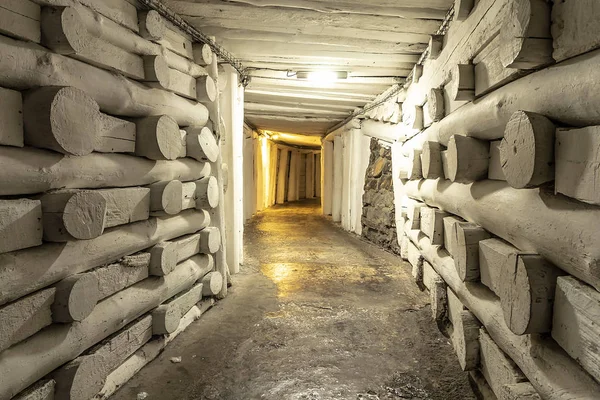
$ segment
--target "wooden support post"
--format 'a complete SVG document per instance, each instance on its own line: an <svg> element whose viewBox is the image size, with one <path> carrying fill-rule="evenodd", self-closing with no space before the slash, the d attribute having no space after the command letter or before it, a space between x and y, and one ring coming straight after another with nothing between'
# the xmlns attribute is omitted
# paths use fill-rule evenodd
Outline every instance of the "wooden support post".
<svg viewBox="0 0 600 400"><path fill-rule="evenodd" d="M559 129L556 134L556 172L555 191L583 202L596 205L600 204L600 193L597 189L600 184L600 177L597 172L600 164L600 155L596 150L600 144L600 126L595 126L575 130Z"/></svg>
<svg viewBox="0 0 600 400"><path fill-rule="evenodd" d="M447 156L449 179L453 182L468 183L486 178L488 173L489 159L489 142L476 139L464 136L454 135L450 138L448 145Z"/></svg>
<svg viewBox="0 0 600 400"><path fill-rule="evenodd" d="M422 174L424 179L436 179L444 176L442 161L441 156L442 147L439 143L430 141L424 141L420 158L421 157Z"/></svg>
<svg viewBox="0 0 600 400"><path fill-rule="evenodd" d="M443 43L444 35L431 35L430 38L428 48L429 55L429 59L430 59L434 60L438 58L443 48Z"/></svg>
<svg viewBox="0 0 600 400"><path fill-rule="evenodd" d="M457 246L455 256L455 264L458 274L463 281L478 281L480 276L479 265L479 241L490 238L491 235L481 227L476 224L468 222L455 223L457 242Z"/></svg>
<svg viewBox="0 0 600 400"><path fill-rule="evenodd" d="M444 93L443 89L437 88L432 88L428 94L427 100L429 115L430 119L434 122L442 120L445 116L445 106Z"/></svg>
<svg viewBox="0 0 600 400"><path fill-rule="evenodd" d="M99 116L99 108L95 101L84 92L78 89L71 87L52 86L39 88L26 93L23 104L25 135L25 143L33 146L52 150L69 155L85 155L91 153L97 145L101 128Z"/></svg>
<svg viewBox="0 0 600 400"><path fill-rule="evenodd" d="M444 237L443 241L444 243L444 247L452 257L456 257L458 244L457 241L457 233L455 224L464 221L460 218L455 216L448 216L443 218L443 227Z"/></svg>
<svg viewBox="0 0 600 400"><path fill-rule="evenodd" d="M121 364L131 355L152 338L152 319L151 315L146 316L132 323L99 344L93 347L84 354L71 361L51 374L56 383L55 394L55 399L88 400L94 397L102 388L106 378L110 372Z"/></svg>
<svg viewBox="0 0 600 400"><path fill-rule="evenodd" d="M42 207L39 200L19 199L17 200L0 200L0 253L10 252L16 250L37 246L42 244Z"/></svg>
<svg viewBox="0 0 600 400"><path fill-rule="evenodd" d="M526 381L527 379L512 360L500 349L487 332L485 328L481 328L479 333L480 361L480 370L494 393L501 393L501 388L505 385L511 385Z"/></svg>
<svg viewBox="0 0 600 400"><path fill-rule="evenodd" d="M517 111L511 117L506 127L505 134L500 146L500 156L503 172L507 181L512 187L521 189L538 186L544 183L554 180L554 152L555 132L556 128L552 122L542 115L523 111Z"/></svg>
<svg viewBox="0 0 600 400"><path fill-rule="evenodd" d="M216 162L220 151L219 147L211 130L207 127L187 127L185 130L187 134L186 139L186 148L187 156L202 162Z"/></svg>
<svg viewBox="0 0 600 400"><path fill-rule="evenodd" d="M20 147L24 146L23 122L23 101L21 93L17 91L1 88L0 89L0 102L2 103L2 107L0 107L0 119L2 122L2 128L0 131L0 145L15 146Z"/></svg>
<svg viewBox="0 0 600 400"><path fill-rule="evenodd" d="M473 64L460 64L455 66L452 72L452 80L450 84L449 93L452 100L457 101L472 101L475 97L475 68Z"/></svg>
<svg viewBox="0 0 600 400"><path fill-rule="evenodd" d="M54 302L56 288L46 288L2 307L0 307L0 320L3 322L0 325L0 352L25 339L31 336L52 323L52 305Z"/></svg>
<svg viewBox="0 0 600 400"><path fill-rule="evenodd" d="M554 62L552 55L553 47L550 29L551 17L551 4L543 0L510 0L507 17L500 31L500 55L504 68L534 69Z"/></svg>
<svg viewBox="0 0 600 400"><path fill-rule="evenodd" d="M289 174L288 165L290 150L282 148L279 159L278 172L277 176L276 201L277 204L281 204L285 203L286 199L286 185L288 181L288 172Z"/></svg>
<svg viewBox="0 0 600 400"><path fill-rule="evenodd" d="M479 361L479 332L481 324L473 314L465 308L451 288L448 288L447 294L449 319L452 324L451 340L455 351L459 360L459 363L463 371L471 371L478 367Z"/></svg>
<svg viewBox="0 0 600 400"><path fill-rule="evenodd" d="M52 307L52 317L54 322L65 323L69 323L75 321L81 321L91 314L99 299L98 282L96 278L93 274L77 274L68 277L59 282L56 286L55 298Z"/></svg>
<svg viewBox="0 0 600 400"><path fill-rule="evenodd" d="M45 241L61 242L76 239L92 239L101 235L106 228L127 224L133 222L149 219L150 203L150 189L144 188L127 188L125 189L80 190L68 189L47 193L41 197L44 227L44 237Z"/></svg>
<svg viewBox="0 0 600 400"><path fill-rule="evenodd" d="M454 5L454 21L465 21L470 14L474 6L474 0L455 0Z"/></svg>
<svg viewBox="0 0 600 400"><path fill-rule="evenodd" d="M557 283L552 328L552 336L563 349L597 380L600 380L600 350L596 345L600 339L600 330L598 326L598 316L600 312L600 293L571 276L558 277Z"/></svg>
<svg viewBox="0 0 600 400"><path fill-rule="evenodd" d="M177 122L169 116L164 115L162 116L153 116L135 120L137 126L136 147L135 154L153 160L174 160L179 156L182 147L181 140L181 136Z"/></svg>
<svg viewBox="0 0 600 400"><path fill-rule="evenodd" d="M552 315L557 277L565 274L553 265L538 255L532 254L517 254L511 256L502 271L499 290L499 295L507 326L514 333L518 335L550 332L552 324Z"/></svg>

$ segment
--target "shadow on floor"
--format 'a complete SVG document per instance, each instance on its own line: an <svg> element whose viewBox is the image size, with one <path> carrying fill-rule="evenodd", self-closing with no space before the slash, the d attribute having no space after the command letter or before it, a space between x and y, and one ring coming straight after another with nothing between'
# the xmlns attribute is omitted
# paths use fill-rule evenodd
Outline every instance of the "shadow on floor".
<svg viewBox="0 0 600 400"><path fill-rule="evenodd" d="M348 234L320 214L319 205L312 200L273 207L260 213L245 227L245 263L240 274L235 276L230 295L189 328L172 343L159 358L146 367L114 396L115 400L135 399L138 392L149 392L148 400L230 400L263 399L283 400L368 399L400 399L465 400L474 399L466 374L461 371L449 341L439 333L430 315L427 295L420 292L412 281L409 265L399 258ZM182 356L182 363L171 364L169 358Z"/></svg>

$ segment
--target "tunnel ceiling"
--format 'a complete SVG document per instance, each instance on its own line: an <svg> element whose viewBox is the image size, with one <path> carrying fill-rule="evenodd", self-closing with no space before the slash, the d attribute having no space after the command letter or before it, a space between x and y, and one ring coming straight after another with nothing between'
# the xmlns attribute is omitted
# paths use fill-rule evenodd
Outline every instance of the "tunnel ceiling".
<svg viewBox="0 0 600 400"><path fill-rule="evenodd" d="M454 1L450 0L199 0L192 1L164 0L166 4L202 32L215 36L220 43L251 69L252 80L246 90L245 119L257 128L273 131L313 135L322 135L332 126L343 120L357 107L363 106L390 86L407 76L427 46L429 35L435 33ZM347 71L349 77L330 84L317 83L296 78L295 72L312 70Z"/></svg>

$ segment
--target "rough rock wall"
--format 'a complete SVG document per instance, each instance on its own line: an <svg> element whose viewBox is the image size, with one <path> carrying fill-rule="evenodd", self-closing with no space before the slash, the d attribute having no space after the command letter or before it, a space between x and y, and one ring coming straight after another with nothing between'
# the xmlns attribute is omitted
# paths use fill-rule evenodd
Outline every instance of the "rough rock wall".
<svg viewBox="0 0 600 400"><path fill-rule="evenodd" d="M365 187L365 192L363 196L362 233L363 237L376 244L399 254L400 250L397 239L397 233L395 219L394 198L392 172L392 160L391 149L380 145L378 139L372 138L370 147L371 154L366 174Z"/></svg>

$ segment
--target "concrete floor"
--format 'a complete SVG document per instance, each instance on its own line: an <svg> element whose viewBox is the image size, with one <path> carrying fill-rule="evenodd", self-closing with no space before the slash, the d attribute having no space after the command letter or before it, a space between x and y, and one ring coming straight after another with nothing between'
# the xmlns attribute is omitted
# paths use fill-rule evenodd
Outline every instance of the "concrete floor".
<svg viewBox="0 0 600 400"><path fill-rule="evenodd" d="M427 294L420 292L412 281L409 265L398 258L343 231L329 220L321 216L317 202L309 201L274 207L261 213L246 227L245 264L241 274L234 276L234 284L229 295L177 338L158 359L145 368L112 398L116 400L134 400L139 392L148 392L147 400L234 400L257 399L289 400L348 399L412 399L467 400L475 398L468 383L467 374L461 371L448 339L441 335L431 317ZM172 364L169 359L182 356L182 363Z"/></svg>

